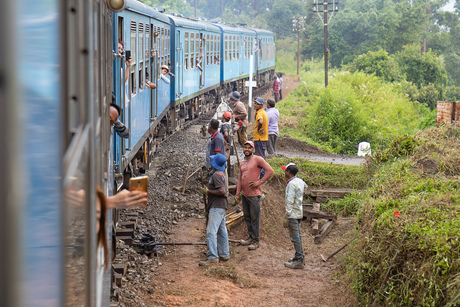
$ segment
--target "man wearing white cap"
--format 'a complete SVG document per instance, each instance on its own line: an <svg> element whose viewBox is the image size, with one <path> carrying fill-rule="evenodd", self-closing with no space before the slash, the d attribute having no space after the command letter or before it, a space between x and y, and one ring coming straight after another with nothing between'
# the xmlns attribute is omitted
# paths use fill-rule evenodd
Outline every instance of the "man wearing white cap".
<svg viewBox="0 0 460 307"><path fill-rule="evenodd" d="M288 228L291 241L293 244L295 249L295 253L294 257L285 262L285 266L292 269L302 269L305 264L300 228L300 224L303 217L303 209L302 204L304 191L307 187L307 185L303 180L296 176L299 170L297 166L292 161L285 166L280 167L285 171L285 177L287 180L287 184L285 192L285 218L283 222L284 228Z"/></svg>

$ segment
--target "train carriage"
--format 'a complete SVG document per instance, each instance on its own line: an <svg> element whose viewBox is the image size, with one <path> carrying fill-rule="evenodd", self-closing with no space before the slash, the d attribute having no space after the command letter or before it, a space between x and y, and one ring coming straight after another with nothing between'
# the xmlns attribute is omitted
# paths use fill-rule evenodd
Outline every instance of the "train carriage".
<svg viewBox="0 0 460 307"><path fill-rule="evenodd" d="M172 82L171 108L174 108L174 119L176 128L182 126L186 121L210 110L217 98L216 90L220 85L220 30L214 25L196 20L170 15L171 25L171 29L174 39L171 44L175 51L172 56L172 60L175 77Z"/></svg>
<svg viewBox="0 0 460 307"><path fill-rule="evenodd" d="M152 136L157 133L162 121L169 109L171 91L168 76L161 78L161 66L168 66L171 60L170 49L170 22L168 17L154 9L136 1L128 0L125 9L114 16L113 47L117 51L119 41L123 43L125 51L130 53L132 61L125 83L125 57L115 53L113 66L114 80L114 90L117 104L121 106L122 112L120 118L130 131L130 137L126 139L115 137L114 147L115 153L115 166L117 174L117 188L121 188L124 183L123 173L130 167L130 163L134 160L136 169L145 170L148 166L149 156L142 153L150 153ZM156 90L146 86L146 82L153 82L156 86Z"/></svg>
<svg viewBox="0 0 460 307"><path fill-rule="evenodd" d="M253 29L257 34L257 39L255 67L256 73L257 74L256 81L260 84L264 84L270 82L273 76L275 67L275 39L273 33L269 31L260 29Z"/></svg>
<svg viewBox="0 0 460 307"><path fill-rule="evenodd" d="M222 86L240 91L242 93L246 93L248 89L245 88L243 80L249 80L250 56L254 54L254 45L256 38L256 33L254 30L244 27L230 26L222 24L216 24L221 30L221 38L223 42L221 47L223 53L221 65L221 76Z"/></svg>

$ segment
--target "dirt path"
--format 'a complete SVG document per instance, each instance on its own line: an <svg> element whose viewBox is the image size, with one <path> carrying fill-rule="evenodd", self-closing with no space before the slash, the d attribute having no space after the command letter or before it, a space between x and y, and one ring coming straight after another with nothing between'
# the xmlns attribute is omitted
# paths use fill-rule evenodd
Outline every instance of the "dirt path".
<svg viewBox="0 0 460 307"><path fill-rule="evenodd" d="M255 251L248 251L247 247L231 243L231 259L225 263L220 263L207 268L199 267L198 262L205 259L205 248L193 246L180 246L170 249L168 256L161 258L162 265L159 270L159 274L152 282L155 294L153 299L146 302L147 306L159 305L172 306L325 306L334 306L348 304L340 297L341 287L334 279L337 264L334 258L327 262L321 261L320 254L328 255L337 247L344 242L344 234L350 230L351 224L349 220L341 220L329 236L331 239L324 242L320 245L314 245L305 224L302 233L306 258L306 267L302 270L292 270L284 267L284 263L294 252L290 243L285 247L277 246L265 241L262 236L260 248ZM194 218L180 222L171 237L171 241L182 242L205 241L205 229L204 220ZM231 238L236 239L235 233L244 233L246 225L240 225L237 230L233 231ZM285 233L285 243L289 243L288 237ZM236 275L234 282L227 280Z"/></svg>

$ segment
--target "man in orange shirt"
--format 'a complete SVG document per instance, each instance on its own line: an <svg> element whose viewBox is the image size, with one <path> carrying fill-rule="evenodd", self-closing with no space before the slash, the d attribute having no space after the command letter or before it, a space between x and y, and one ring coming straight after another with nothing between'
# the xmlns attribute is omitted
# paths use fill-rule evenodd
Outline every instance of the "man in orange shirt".
<svg viewBox="0 0 460 307"><path fill-rule="evenodd" d="M273 173L273 169L271 167L262 157L254 155L254 143L251 141L246 141L243 147L244 159L240 165L237 188L235 199L235 203L238 204L240 200L240 192L242 197L242 206L245 220L250 238L241 242L242 245L249 245L248 250L256 250L259 246L260 207L260 201L262 192L260 186L268 180ZM265 175L259 180L259 175L262 169L265 169Z"/></svg>

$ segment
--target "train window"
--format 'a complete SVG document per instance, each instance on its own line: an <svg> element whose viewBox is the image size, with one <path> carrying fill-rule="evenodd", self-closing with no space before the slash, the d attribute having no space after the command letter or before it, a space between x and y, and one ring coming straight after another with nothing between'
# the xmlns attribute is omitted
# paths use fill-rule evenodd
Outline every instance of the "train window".
<svg viewBox="0 0 460 307"><path fill-rule="evenodd" d="M160 65L164 65L165 63L165 30L162 26L161 30L160 39L160 52L161 58Z"/></svg>
<svg viewBox="0 0 460 307"><path fill-rule="evenodd" d="M228 37L229 36L225 35L224 40L224 51L225 61L228 61Z"/></svg>
<svg viewBox="0 0 460 307"><path fill-rule="evenodd" d="M210 34L206 35L206 46L205 44L206 52L205 50L206 54L206 65L209 65L209 35Z"/></svg>
<svg viewBox="0 0 460 307"><path fill-rule="evenodd" d="M130 70L130 78L131 94L135 94L137 90L136 85L137 85L136 81L137 59L137 44L136 40L137 36L137 25L135 21L131 21L130 36L130 46L131 56L132 60Z"/></svg>
<svg viewBox="0 0 460 307"><path fill-rule="evenodd" d="M232 59L233 61L236 60L236 36L232 36Z"/></svg>
<svg viewBox="0 0 460 307"><path fill-rule="evenodd" d="M153 77L150 77L150 63L151 51L150 53L151 48L150 29L150 25L146 23L145 25L146 35L145 33L146 38L146 42L145 59L145 67L146 77L149 76L149 81L153 80Z"/></svg>
<svg viewBox="0 0 460 307"><path fill-rule="evenodd" d="M211 65L215 65L215 61L216 45L216 36L214 35L212 35L212 48L211 61Z"/></svg>
<svg viewBox="0 0 460 307"><path fill-rule="evenodd" d="M189 32L185 32L184 47L184 69L186 70L188 69L189 47Z"/></svg>
<svg viewBox="0 0 460 307"><path fill-rule="evenodd" d="M144 66L144 53L145 55L144 48L144 25L143 23L139 23L138 33L139 47L139 89L143 89L144 85L144 70L143 72Z"/></svg>
<svg viewBox="0 0 460 307"><path fill-rule="evenodd" d="M193 68L195 63L195 33L191 33L190 42L190 68Z"/></svg>
<svg viewBox="0 0 460 307"><path fill-rule="evenodd" d="M199 35L200 34L196 33L195 49L196 57L195 62L195 66L197 66L198 65L201 58L200 41Z"/></svg>

